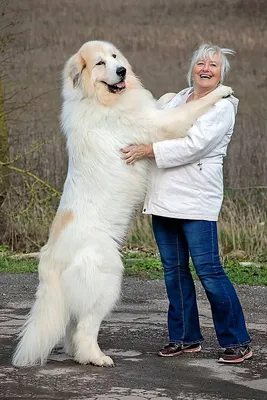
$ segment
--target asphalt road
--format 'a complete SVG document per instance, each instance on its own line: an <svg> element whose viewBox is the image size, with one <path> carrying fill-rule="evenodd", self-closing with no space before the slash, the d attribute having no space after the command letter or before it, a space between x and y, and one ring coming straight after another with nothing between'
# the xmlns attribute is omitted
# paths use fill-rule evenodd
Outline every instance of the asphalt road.
<svg viewBox="0 0 267 400"><path fill-rule="evenodd" d="M0 399L55 399L59 400L80 399L119 399L143 399L230 400L267 400L267 340L267 287L257 287L241 286L237 287L244 309L253 343L254 357L241 364L232 366L217 364L218 348L208 304L200 286L197 282L197 289L202 328L205 339L202 351L194 355L190 354L164 359L157 356L156 351L167 342L166 317L167 304L163 282L159 280L147 280L125 277L121 302L109 317L103 322L99 338L100 345L104 351L114 359L116 366L112 368L100 368L92 365L82 366L75 363L63 353L60 346L52 353L46 366L16 369L11 366L10 359L14 347L16 335L33 300L37 282L37 274L23 274L4 275L0 276L1 307L0 312Z"/></svg>

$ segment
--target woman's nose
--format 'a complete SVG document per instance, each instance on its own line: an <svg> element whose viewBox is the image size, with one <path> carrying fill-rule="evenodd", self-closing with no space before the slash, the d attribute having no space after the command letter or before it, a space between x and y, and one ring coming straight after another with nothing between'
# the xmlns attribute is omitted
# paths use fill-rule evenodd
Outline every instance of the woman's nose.
<svg viewBox="0 0 267 400"><path fill-rule="evenodd" d="M203 71L209 71L209 63L207 62L208 63L204 63L203 68L202 67Z"/></svg>
<svg viewBox="0 0 267 400"><path fill-rule="evenodd" d="M205 63L204 64L202 70L206 72L210 70L210 67L208 62L207 62Z"/></svg>

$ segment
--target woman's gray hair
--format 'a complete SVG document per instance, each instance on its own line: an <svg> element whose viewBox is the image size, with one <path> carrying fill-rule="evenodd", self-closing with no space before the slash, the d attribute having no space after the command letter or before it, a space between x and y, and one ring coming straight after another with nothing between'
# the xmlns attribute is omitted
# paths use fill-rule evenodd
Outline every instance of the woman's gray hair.
<svg viewBox="0 0 267 400"><path fill-rule="evenodd" d="M228 59L227 60L226 55L234 55L236 51L226 48L221 48L217 46L210 44L205 43L205 44L200 45L200 46L193 54L189 70L187 74L187 78L189 86L192 86L193 81L192 72L193 74L193 69L196 63L201 59L206 59L204 58L212 59L212 57L215 53L219 55L221 59L222 63L221 70L221 78L220 82L222 83L224 79L225 75L226 75L230 68L230 65Z"/></svg>

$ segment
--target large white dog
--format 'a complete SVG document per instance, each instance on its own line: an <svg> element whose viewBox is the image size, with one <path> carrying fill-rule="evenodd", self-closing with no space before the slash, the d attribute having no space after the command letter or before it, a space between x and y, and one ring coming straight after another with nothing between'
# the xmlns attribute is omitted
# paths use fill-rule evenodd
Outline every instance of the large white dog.
<svg viewBox="0 0 267 400"><path fill-rule="evenodd" d="M41 250L39 269L39 284L36 295L36 299L20 336L21 338L13 358L13 365L22 366L44 363L54 346L65 336L65 351L81 364L91 363L101 366L112 366L114 361L100 350L97 340L101 321L114 306L120 295L123 266L119 250L132 217L144 198L149 162L145 160L139 161L133 166L128 165L121 159L121 149L133 143L147 143L184 136L189 128L199 116L207 111L216 101L232 93L231 88L222 86L200 100L190 102L175 109L161 109L149 91L145 90L133 72L127 60L112 44L105 42L93 41L84 44L78 52L67 61L63 75L63 92L62 127L66 137L69 156L69 167L62 197L56 216L52 225L48 242Z"/></svg>

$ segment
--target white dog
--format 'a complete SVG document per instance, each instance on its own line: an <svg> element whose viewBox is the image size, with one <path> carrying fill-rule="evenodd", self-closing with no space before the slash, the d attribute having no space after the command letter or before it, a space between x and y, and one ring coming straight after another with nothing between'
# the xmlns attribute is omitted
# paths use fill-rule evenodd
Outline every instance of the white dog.
<svg viewBox="0 0 267 400"><path fill-rule="evenodd" d="M112 366L114 361L100 350L97 340L101 322L119 299L123 268L119 250L132 217L144 198L149 161L143 160L137 162L134 167L125 164L121 157L121 149L133 143L147 143L184 136L189 128L199 116L207 111L216 101L232 93L231 88L222 86L200 100L190 102L175 109L161 109L151 93L144 89L125 58L111 43L92 41L84 44L78 52L66 64L63 75L63 92L62 127L66 137L69 156L69 168L60 205L52 225L48 242L41 250L39 269L39 283L34 304L20 336L21 338L13 358L13 365L22 366L44 363L54 346L65 336L65 351L79 363L84 364L92 363L101 366Z"/></svg>

